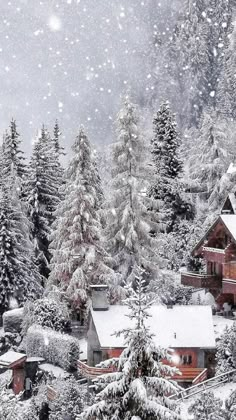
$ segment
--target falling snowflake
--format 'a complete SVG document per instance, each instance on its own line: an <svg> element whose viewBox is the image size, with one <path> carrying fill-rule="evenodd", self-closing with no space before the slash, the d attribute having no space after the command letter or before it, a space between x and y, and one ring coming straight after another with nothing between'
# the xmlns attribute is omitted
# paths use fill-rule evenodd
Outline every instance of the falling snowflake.
<svg viewBox="0 0 236 420"><path fill-rule="evenodd" d="M48 25L51 31L55 32L60 30L62 25L61 22L60 18L58 17L59 16L53 15L49 17Z"/></svg>

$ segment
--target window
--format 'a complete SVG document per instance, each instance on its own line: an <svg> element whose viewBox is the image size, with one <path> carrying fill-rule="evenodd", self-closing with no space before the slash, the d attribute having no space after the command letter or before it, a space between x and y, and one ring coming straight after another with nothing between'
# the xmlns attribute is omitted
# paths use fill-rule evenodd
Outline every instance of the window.
<svg viewBox="0 0 236 420"><path fill-rule="evenodd" d="M183 365L188 366L186 365L191 365L192 363L192 355L184 354L186 355L180 355L180 364Z"/></svg>

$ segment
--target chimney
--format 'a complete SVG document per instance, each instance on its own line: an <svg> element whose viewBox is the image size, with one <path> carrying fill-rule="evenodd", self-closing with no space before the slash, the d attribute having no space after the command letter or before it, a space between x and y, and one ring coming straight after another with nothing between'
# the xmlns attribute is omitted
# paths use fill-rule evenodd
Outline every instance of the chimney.
<svg viewBox="0 0 236 420"><path fill-rule="evenodd" d="M108 287L109 286L100 284L96 285L92 285L90 286L92 298L92 306L93 310L98 311L105 311L109 309L109 304L107 295Z"/></svg>

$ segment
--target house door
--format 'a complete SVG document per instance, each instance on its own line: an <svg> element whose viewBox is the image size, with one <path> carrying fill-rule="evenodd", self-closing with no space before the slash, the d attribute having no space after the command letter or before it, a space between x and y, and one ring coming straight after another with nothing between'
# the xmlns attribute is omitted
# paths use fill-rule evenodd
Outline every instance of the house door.
<svg viewBox="0 0 236 420"><path fill-rule="evenodd" d="M216 365L216 361L215 352L213 351L205 351L205 366L208 370L208 378L212 378L215 374Z"/></svg>
<svg viewBox="0 0 236 420"><path fill-rule="evenodd" d="M94 351L93 354L93 358L94 366L95 366L101 362L102 360L102 351Z"/></svg>
<svg viewBox="0 0 236 420"><path fill-rule="evenodd" d="M222 264L216 263L215 266L215 274L218 276L216 277L222 278Z"/></svg>

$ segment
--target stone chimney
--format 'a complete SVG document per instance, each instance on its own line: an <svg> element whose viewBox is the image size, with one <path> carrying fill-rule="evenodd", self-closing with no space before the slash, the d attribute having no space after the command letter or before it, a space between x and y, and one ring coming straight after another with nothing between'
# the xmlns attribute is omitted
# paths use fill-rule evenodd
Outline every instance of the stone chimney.
<svg viewBox="0 0 236 420"><path fill-rule="evenodd" d="M98 311L105 311L109 309L109 304L107 295L108 287L107 285L101 285L103 284L99 285L92 285L90 286L91 290L92 300L92 306L93 310Z"/></svg>

